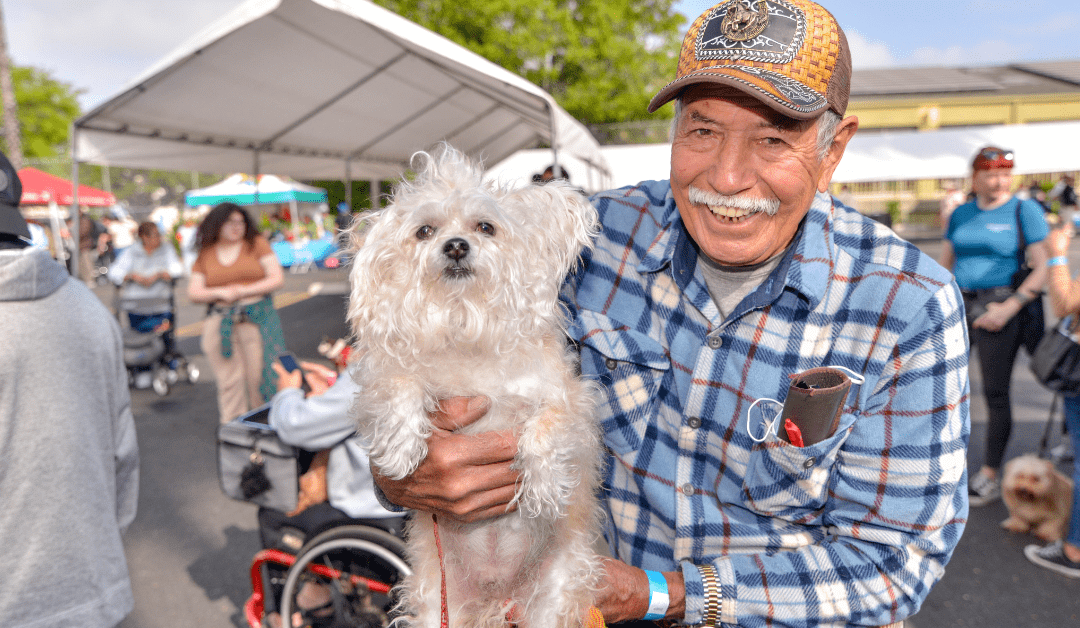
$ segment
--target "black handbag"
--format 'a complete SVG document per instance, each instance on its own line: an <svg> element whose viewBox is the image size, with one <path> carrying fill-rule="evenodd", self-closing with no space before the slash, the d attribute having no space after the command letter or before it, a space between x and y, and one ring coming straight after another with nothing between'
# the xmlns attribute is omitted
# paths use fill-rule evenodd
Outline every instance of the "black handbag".
<svg viewBox="0 0 1080 628"><path fill-rule="evenodd" d="M1080 345L1077 341L1076 331L1077 326L1073 316L1068 316L1060 321L1050 332L1045 334L1035 350L1030 363L1030 367L1037 381L1053 391L1068 394L1080 392Z"/></svg>
<svg viewBox="0 0 1080 628"><path fill-rule="evenodd" d="M1045 316L1042 292L1038 292L1017 314L1017 318L1021 326L1021 340L1029 355L1033 356L1045 333ZM1026 252L1027 244L1021 220L1021 209L1023 201L1017 201L1016 216L1018 236L1018 270L1013 274L1010 284L1014 291L1024 282L1031 273L1032 269L1027 262Z"/></svg>

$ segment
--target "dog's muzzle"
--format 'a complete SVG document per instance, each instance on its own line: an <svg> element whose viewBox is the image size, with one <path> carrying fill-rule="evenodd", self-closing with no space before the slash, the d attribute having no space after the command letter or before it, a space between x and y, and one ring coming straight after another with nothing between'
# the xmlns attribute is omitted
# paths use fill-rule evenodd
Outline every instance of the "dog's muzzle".
<svg viewBox="0 0 1080 628"><path fill-rule="evenodd" d="M464 278L472 275L472 270L465 262L469 255L470 249L469 243L464 238L452 238L445 243L443 249L444 256L448 258L451 262L444 268L443 275L449 278Z"/></svg>

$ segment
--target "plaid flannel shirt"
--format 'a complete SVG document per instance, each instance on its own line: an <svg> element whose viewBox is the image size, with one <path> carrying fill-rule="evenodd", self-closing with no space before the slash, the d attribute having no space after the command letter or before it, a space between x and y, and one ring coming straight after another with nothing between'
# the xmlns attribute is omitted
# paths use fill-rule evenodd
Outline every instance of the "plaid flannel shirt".
<svg viewBox="0 0 1080 628"><path fill-rule="evenodd" d="M968 342L960 294L949 272L884 227L818 193L795 240L774 272L723 321L696 266L696 250L680 219L666 180L604 193L592 199L601 214L602 234L567 284L564 297L571 312L571 334L581 347L583 373L604 383L608 396L601 417L610 458L605 487L609 520L608 540L616 557L640 568L661 571L682 570L686 585L686 624L703 620L703 586L697 565L714 564L722 584L722 623L743 626L881 626L913 614L942 573L967 521L966 450L969 434ZM760 444L749 436L748 427L759 437L764 431L762 412L747 413L755 399L784 400L792 374L817 366L842 366L864 376L865 382L851 387L836 434L817 444L797 449L771 434Z"/></svg>

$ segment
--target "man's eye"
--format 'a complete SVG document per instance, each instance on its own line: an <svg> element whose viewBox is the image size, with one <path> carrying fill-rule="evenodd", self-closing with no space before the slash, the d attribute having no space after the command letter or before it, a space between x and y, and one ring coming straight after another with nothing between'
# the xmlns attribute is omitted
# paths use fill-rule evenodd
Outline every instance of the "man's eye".
<svg viewBox="0 0 1080 628"><path fill-rule="evenodd" d="M477 224L476 230L479 232L489 236L494 236L496 232L495 227L489 223L485 222L481 222Z"/></svg>
<svg viewBox="0 0 1080 628"><path fill-rule="evenodd" d="M435 229L429 225L424 225L417 230L416 235L417 239L421 240L425 240L431 238L435 233Z"/></svg>

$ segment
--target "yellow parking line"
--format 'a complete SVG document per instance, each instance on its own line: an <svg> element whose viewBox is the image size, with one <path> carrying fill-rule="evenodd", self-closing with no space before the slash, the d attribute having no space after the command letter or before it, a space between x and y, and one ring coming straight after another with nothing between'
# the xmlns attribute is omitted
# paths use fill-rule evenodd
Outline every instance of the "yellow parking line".
<svg viewBox="0 0 1080 628"><path fill-rule="evenodd" d="M275 294L273 298L273 304L276 310L299 302L311 297L313 295L308 291L300 292L286 292ZM200 336L202 332L203 321L200 321L179 327L176 331L176 337L193 337Z"/></svg>

